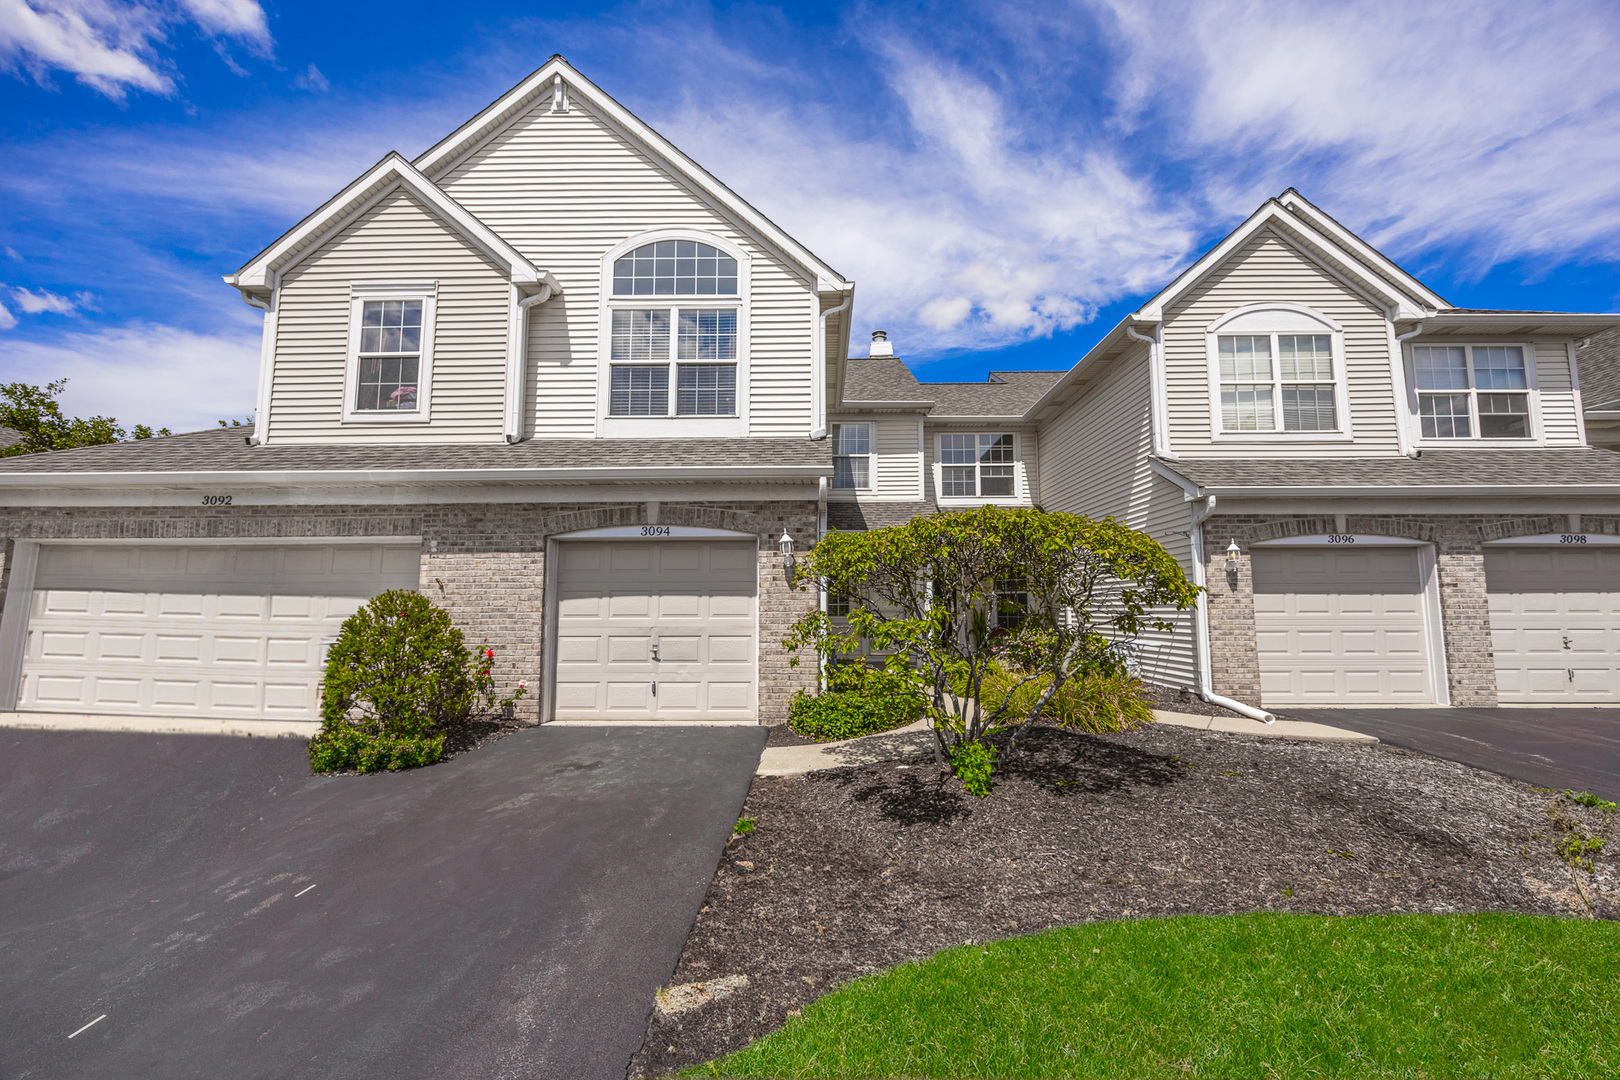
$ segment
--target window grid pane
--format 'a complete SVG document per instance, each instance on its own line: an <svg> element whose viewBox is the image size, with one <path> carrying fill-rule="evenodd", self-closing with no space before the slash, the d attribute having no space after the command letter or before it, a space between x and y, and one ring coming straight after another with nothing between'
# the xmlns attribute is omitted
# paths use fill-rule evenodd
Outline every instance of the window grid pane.
<svg viewBox="0 0 1620 1080"><path fill-rule="evenodd" d="M1223 385L1221 390L1223 429L1230 431L1275 431L1275 417L1271 385L1238 385Z"/></svg>
<svg viewBox="0 0 1620 1080"><path fill-rule="evenodd" d="M361 355L416 353L420 351L423 302L419 300L386 300L382 301L364 301L362 307L360 351Z"/></svg>
<svg viewBox="0 0 1620 1080"><path fill-rule="evenodd" d="M1336 431L1336 414L1333 385L1323 385L1285 385L1281 390L1284 431Z"/></svg>
<svg viewBox="0 0 1620 1080"><path fill-rule="evenodd" d="M980 482L980 494L984 497L1009 497L1014 495L1014 467L1010 465L985 465L981 467Z"/></svg>
<svg viewBox="0 0 1620 1080"><path fill-rule="evenodd" d="M985 435L979 436L979 460L989 463L1009 463L1015 460L1013 452L1013 435Z"/></svg>
<svg viewBox="0 0 1620 1080"><path fill-rule="evenodd" d="M636 295L736 295L738 291L738 261L713 246L693 241L670 240L644 245L615 261L613 294L617 296Z"/></svg>
<svg viewBox="0 0 1620 1080"><path fill-rule="evenodd" d="M836 454L870 454L870 427L866 424L832 424L832 432Z"/></svg>
<svg viewBox="0 0 1620 1080"><path fill-rule="evenodd" d="M359 367L357 411L390 410L412 410L416 409L419 357L361 357Z"/></svg>
<svg viewBox="0 0 1620 1080"><path fill-rule="evenodd" d="M1221 336L1217 339L1221 382L1239 382L1243 383L1268 382L1273 378L1271 359L1271 341L1269 335L1240 335L1236 336Z"/></svg>
<svg viewBox="0 0 1620 1080"><path fill-rule="evenodd" d="M952 434L941 436L941 462L945 464L972 464L976 459L977 436L971 434L965 435Z"/></svg>
<svg viewBox="0 0 1620 1080"><path fill-rule="evenodd" d="M664 416L668 414L668 365L646 366L628 366L614 365L611 370L610 414L617 416Z"/></svg>
<svg viewBox="0 0 1620 1080"><path fill-rule="evenodd" d="M1420 346L1414 348L1414 365L1418 390L1465 390L1469 388L1465 351L1461 346Z"/></svg>
<svg viewBox="0 0 1620 1080"><path fill-rule="evenodd" d="M866 456L837 456L835 460L835 473L832 486L836 488L849 489L864 489L870 487L870 458Z"/></svg>
<svg viewBox="0 0 1620 1080"><path fill-rule="evenodd" d="M1333 380L1330 335L1280 335L1278 339L1278 358L1281 379L1286 382L1320 382Z"/></svg>
<svg viewBox="0 0 1620 1080"><path fill-rule="evenodd" d="M1528 394L1494 394L1480 393L1478 399L1480 437L1485 438L1526 438L1530 437L1528 401Z"/></svg>
<svg viewBox="0 0 1620 1080"><path fill-rule="evenodd" d="M1477 346L1472 349L1474 366L1475 386L1481 390L1525 390L1528 386L1523 350L1515 346Z"/></svg>
<svg viewBox="0 0 1620 1080"><path fill-rule="evenodd" d="M976 468L971 466L946 466L942 468L942 494L946 497L975 497L977 493L975 478Z"/></svg>
<svg viewBox="0 0 1620 1080"><path fill-rule="evenodd" d="M737 314L735 310L681 310L679 314L678 360L735 360L737 356Z"/></svg>
<svg viewBox="0 0 1620 1080"><path fill-rule="evenodd" d="M1468 438L1471 434L1468 394L1420 394L1419 406L1421 428L1424 438Z"/></svg>
<svg viewBox="0 0 1620 1080"><path fill-rule="evenodd" d="M678 372L677 415L733 415L736 411L736 368L734 364L679 364Z"/></svg>
<svg viewBox="0 0 1620 1080"><path fill-rule="evenodd" d="M666 362L669 358L669 312L664 309L620 309L613 312L611 358L615 362Z"/></svg>

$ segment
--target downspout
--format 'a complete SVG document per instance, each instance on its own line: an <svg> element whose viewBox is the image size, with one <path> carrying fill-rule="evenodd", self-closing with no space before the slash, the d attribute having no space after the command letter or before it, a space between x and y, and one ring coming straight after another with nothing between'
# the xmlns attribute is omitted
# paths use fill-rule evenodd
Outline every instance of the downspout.
<svg viewBox="0 0 1620 1080"><path fill-rule="evenodd" d="M514 360L508 375L509 381L505 439L509 445L521 441L523 408L526 380L528 333L528 311L550 299L554 293L553 282L548 275L535 295L518 301L512 331L515 337Z"/></svg>
<svg viewBox="0 0 1620 1080"><path fill-rule="evenodd" d="M818 349L815 364L813 395L813 427L810 433L812 439L823 439L828 433L826 418L827 413L826 390L827 360L827 320L829 316L846 311L852 306L853 298L852 292L840 305L821 312L819 333L817 337Z"/></svg>
<svg viewBox="0 0 1620 1080"><path fill-rule="evenodd" d="M1200 589L1195 609L1197 652L1197 675L1199 696L1205 701L1268 724L1274 723L1275 716L1266 711L1215 693L1212 687L1209 627L1202 522L1216 509L1216 496L1208 495L1203 507L1193 509L1190 537L1193 551L1194 584Z"/></svg>
<svg viewBox="0 0 1620 1080"><path fill-rule="evenodd" d="M1411 446L1410 427L1410 392L1406 384L1403 346L1405 342L1423 333L1425 320L1420 319L1414 329L1404 334L1393 335L1396 309L1390 308L1390 327L1393 345L1391 360L1393 378L1397 400L1397 429L1400 454L1413 459L1418 456L1418 451Z"/></svg>
<svg viewBox="0 0 1620 1080"><path fill-rule="evenodd" d="M823 476L818 479L818 511L817 542L827 535L828 517L828 502L829 482L827 477ZM828 595L824 578L818 583L818 598L819 610L825 615L828 607ZM818 692L826 688L825 658L818 658Z"/></svg>
<svg viewBox="0 0 1620 1080"><path fill-rule="evenodd" d="M254 433L248 440L250 445L265 445L268 433L269 410L276 345L277 302L279 297L279 280L276 274L270 274L271 297L267 300L256 297L245 289L239 289L239 294L249 306L264 312L261 340L261 363L254 418Z"/></svg>
<svg viewBox="0 0 1620 1080"><path fill-rule="evenodd" d="M1162 324L1155 325L1153 338L1140 333L1127 323L1124 328L1128 338L1149 345L1150 395L1150 423L1153 453L1158 457L1169 460L1179 460L1179 456L1169 450L1168 423L1168 413L1165 407L1167 390L1164 378L1161 342Z"/></svg>

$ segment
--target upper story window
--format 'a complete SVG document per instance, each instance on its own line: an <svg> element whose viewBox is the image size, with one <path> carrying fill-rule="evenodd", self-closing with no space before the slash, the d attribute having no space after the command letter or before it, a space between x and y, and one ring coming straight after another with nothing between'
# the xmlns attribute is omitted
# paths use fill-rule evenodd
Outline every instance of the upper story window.
<svg viewBox="0 0 1620 1080"><path fill-rule="evenodd" d="M833 441L835 470L832 485L835 489L862 490L871 489L872 468L871 447L871 425L865 423L853 424L832 424L831 435Z"/></svg>
<svg viewBox="0 0 1620 1080"><path fill-rule="evenodd" d="M1335 368L1331 334L1221 334L1217 339L1221 428L1224 432L1334 431L1338 429Z"/></svg>
<svg viewBox="0 0 1620 1080"><path fill-rule="evenodd" d="M940 436L941 496L949 498L979 498L1014 497L1016 493L1016 458L1015 439L1012 434L990 433L946 434Z"/></svg>
<svg viewBox="0 0 1620 1080"><path fill-rule="evenodd" d="M1527 439L1532 437L1529 400L1530 378L1523 347L1512 345L1430 345L1413 347L1413 370L1421 434L1424 439Z"/></svg>
<svg viewBox="0 0 1620 1080"><path fill-rule="evenodd" d="M420 421L426 419L430 374L436 283L377 283L355 282L351 284L350 330L344 415L345 421Z"/></svg>
<svg viewBox="0 0 1620 1080"><path fill-rule="evenodd" d="M613 261L608 415L618 417L736 416L738 412L739 277L737 259L713 246L692 240L661 240L643 245ZM655 297L716 297L720 304L656 303Z"/></svg>

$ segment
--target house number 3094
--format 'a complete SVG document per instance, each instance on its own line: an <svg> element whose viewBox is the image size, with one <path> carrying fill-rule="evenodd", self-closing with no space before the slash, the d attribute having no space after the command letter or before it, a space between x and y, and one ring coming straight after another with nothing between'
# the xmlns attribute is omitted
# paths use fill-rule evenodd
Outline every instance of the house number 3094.
<svg viewBox="0 0 1620 1080"><path fill-rule="evenodd" d="M202 497L202 505L209 506L228 506L232 505L233 496L229 494L223 494L221 495L206 495Z"/></svg>

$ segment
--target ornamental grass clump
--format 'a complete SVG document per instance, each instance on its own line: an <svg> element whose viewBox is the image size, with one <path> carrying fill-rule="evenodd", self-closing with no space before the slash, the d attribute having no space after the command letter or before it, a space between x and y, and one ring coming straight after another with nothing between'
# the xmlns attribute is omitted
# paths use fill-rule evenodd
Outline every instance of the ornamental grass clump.
<svg viewBox="0 0 1620 1080"><path fill-rule="evenodd" d="M1041 713L1043 720L1056 726L1091 733L1123 732L1153 722L1152 707L1141 681L1122 669L1121 665L1103 662L1091 669L1072 676L1046 701ZM995 711L1010 697L1009 711L1017 715L1028 715L1050 685L1051 677L1044 673L1029 681L1027 671L1000 662L991 662L980 684L980 695L986 708Z"/></svg>
<svg viewBox="0 0 1620 1080"><path fill-rule="evenodd" d="M448 731L494 711L506 712L525 692L521 685L512 696L496 700L492 674L493 648L469 649L447 613L416 592L392 589L372 599L345 622L329 652L321 694L322 729L309 742L310 763L315 772L395 770L433 764L442 758Z"/></svg>

